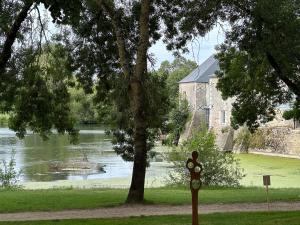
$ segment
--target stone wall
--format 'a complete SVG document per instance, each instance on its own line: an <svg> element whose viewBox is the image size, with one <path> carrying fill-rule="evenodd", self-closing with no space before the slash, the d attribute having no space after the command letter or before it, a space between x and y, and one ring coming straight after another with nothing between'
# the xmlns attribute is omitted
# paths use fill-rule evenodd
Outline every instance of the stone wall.
<svg viewBox="0 0 300 225"><path fill-rule="evenodd" d="M230 126L230 121L232 106L233 101L234 103L234 99L230 99L224 100L223 101L220 90L219 92L216 87L218 79L216 78L211 78L209 81L209 99L211 111L210 114L210 127L211 127L217 132L218 132L225 128ZM225 122L221 120L223 111L225 112Z"/></svg>
<svg viewBox="0 0 300 225"><path fill-rule="evenodd" d="M196 129L206 124L210 130L213 130L216 135L216 142L220 149L225 150L232 150L233 140L233 131L229 129L230 125L230 121L233 99L229 99L224 101L221 96L221 93L217 90L216 86L218 79L216 78L211 78L208 83L182 83L179 85L179 89L181 96L186 98L189 103L190 108L192 113L192 118L187 126L182 138L189 138ZM225 121L221 120L223 114L225 114Z"/></svg>
<svg viewBox="0 0 300 225"><path fill-rule="evenodd" d="M300 158L300 129L298 128L299 129L291 130L291 132L287 135L286 140L286 149L287 149L289 154L298 155Z"/></svg>
<svg viewBox="0 0 300 225"><path fill-rule="evenodd" d="M189 104L190 109L192 114L192 118L189 124L188 125L186 130L189 130L183 135L188 138L197 127L199 128L202 124L203 123L205 123L206 118L207 98L206 96L208 84L204 83L181 83L179 86L179 92L182 98L186 98Z"/></svg>
<svg viewBox="0 0 300 225"><path fill-rule="evenodd" d="M196 83L180 83L179 88L179 92L182 98L184 98L188 101L189 105L189 106L191 110L192 111L196 109Z"/></svg>
<svg viewBox="0 0 300 225"><path fill-rule="evenodd" d="M221 150L225 150L228 151L232 150L233 146L233 131L230 127L230 120L231 116L232 104L235 100L231 98L226 100L222 100L221 92L217 90L216 86L218 81L218 78L211 78L209 81L209 86L208 90L210 106L210 116L209 127L215 132L216 136L216 140L217 144ZM222 120L225 113L225 121Z"/></svg>

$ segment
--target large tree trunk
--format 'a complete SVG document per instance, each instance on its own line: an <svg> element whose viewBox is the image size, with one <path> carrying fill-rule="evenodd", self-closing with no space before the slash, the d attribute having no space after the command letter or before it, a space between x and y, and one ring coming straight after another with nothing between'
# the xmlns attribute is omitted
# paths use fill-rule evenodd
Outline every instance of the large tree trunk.
<svg viewBox="0 0 300 225"><path fill-rule="evenodd" d="M144 93L145 91L143 85L144 77L147 73L147 53L149 46L149 17L151 0L141 0L141 10L139 22L139 40L136 57L136 63L133 72L130 65L130 64L127 60L127 51L124 37L122 33L120 18L117 16L114 4L101 0L96 0L97 5L104 9L110 15L117 41L121 67L125 76L130 78L130 106L134 119L134 148L135 152L134 157L134 161L132 177L130 189L126 201L128 203L142 203L144 200L144 190L147 159L147 147L146 143L147 139L147 119L145 113L145 98Z"/></svg>
<svg viewBox="0 0 300 225"><path fill-rule="evenodd" d="M126 203L142 203L144 200L144 190L146 170L147 158L147 148L146 144L147 138L147 119L145 115L145 98L144 93L145 91L143 86L144 76L147 75L147 52L149 45L149 18L150 0L142 0L141 5L141 12L139 24L139 40L137 52L137 57L135 69L133 74L130 80L131 109L134 115L134 146L135 152L133 170L131 184L129 192Z"/></svg>
<svg viewBox="0 0 300 225"><path fill-rule="evenodd" d="M33 4L32 1L26 1L25 4L17 16L9 31L6 36L6 39L3 46L2 50L0 54L0 75L5 72L5 68L7 63L11 56L12 52L12 46L14 43L21 26L21 25L26 18L30 9Z"/></svg>
<svg viewBox="0 0 300 225"><path fill-rule="evenodd" d="M134 147L135 151L133 168L131 184L130 188L126 202L129 203L140 203L144 201L144 191L146 168L147 158L146 139L147 141L146 128L146 121L144 109L144 100L142 83L139 81L134 81L131 84L131 101L132 109L134 112L134 121L135 127L134 134Z"/></svg>

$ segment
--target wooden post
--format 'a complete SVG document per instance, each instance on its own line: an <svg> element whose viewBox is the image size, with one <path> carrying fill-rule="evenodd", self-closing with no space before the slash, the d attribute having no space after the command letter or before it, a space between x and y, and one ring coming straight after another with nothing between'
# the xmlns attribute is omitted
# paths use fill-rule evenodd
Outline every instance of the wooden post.
<svg viewBox="0 0 300 225"><path fill-rule="evenodd" d="M199 225L198 216L198 192L201 186L200 175L202 171L202 165L198 162L197 161L198 155L197 151L193 151L192 154L192 158L189 158L186 163L186 167L189 171L191 176L190 183L190 187L192 195L192 225Z"/></svg>
<svg viewBox="0 0 300 225"><path fill-rule="evenodd" d="M269 190L268 186L271 184L270 181L270 175L264 175L263 178L263 183L266 187L266 195L267 195L266 197L267 201L268 211L270 210L269 201Z"/></svg>

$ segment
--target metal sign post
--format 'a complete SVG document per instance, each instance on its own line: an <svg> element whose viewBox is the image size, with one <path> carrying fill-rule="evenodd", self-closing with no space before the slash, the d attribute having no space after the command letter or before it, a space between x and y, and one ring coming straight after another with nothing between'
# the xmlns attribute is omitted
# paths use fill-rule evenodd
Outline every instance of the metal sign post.
<svg viewBox="0 0 300 225"><path fill-rule="evenodd" d="M202 169L202 165L198 162L197 161L198 155L197 151L193 151L192 154L192 158L189 158L186 163L186 167L189 171L191 176L190 183L190 187L192 195L192 225L199 225L198 216L198 192L201 186L200 176Z"/></svg>
<svg viewBox="0 0 300 225"><path fill-rule="evenodd" d="M267 199L268 211L270 210L269 201L269 190L268 186L272 183L270 183L270 175L264 175L263 178L263 183L266 187Z"/></svg>

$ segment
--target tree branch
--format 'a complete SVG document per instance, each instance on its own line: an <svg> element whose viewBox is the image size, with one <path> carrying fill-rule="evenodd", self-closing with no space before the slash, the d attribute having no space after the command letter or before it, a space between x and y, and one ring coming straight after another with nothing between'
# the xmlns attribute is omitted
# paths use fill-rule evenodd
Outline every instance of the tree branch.
<svg viewBox="0 0 300 225"><path fill-rule="evenodd" d="M40 36L40 40L41 38L40 42L42 43L42 35L44 35L46 43L49 48L50 52L51 51L49 43L46 32L42 19L40 11L37 5L35 5L35 9L37 10L38 18L39 23L41 27Z"/></svg>
<svg viewBox="0 0 300 225"><path fill-rule="evenodd" d="M137 57L134 76L136 80L141 78L141 77L144 73L145 67L147 70L147 53L149 46L149 21L150 5L150 1L152 0L142 0L141 3L141 10L139 22L139 41L137 51Z"/></svg>
<svg viewBox="0 0 300 225"><path fill-rule="evenodd" d="M130 65L127 59L127 54L125 41L124 36L123 36L121 27L120 18L118 18L118 15L113 2L109 3L107 1L103 0L96 0L96 2L99 8L103 9L109 16L112 21L113 27L116 37L117 41L117 45L120 59L120 63L124 74L126 78L130 77L131 72Z"/></svg>
<svg viewBox="0 0 300 225"><path fill-rule="evenodd" d="M8 33L7 33L5 42L3 46L2 52L0 54L0 75L4 73L7 63L11 56L12 52L12 46L14 43L21 26L21 25L26 18L28 14L28 12L33 4L33 2L31 1L26 1L25 4L18 15L17 16L11 28Z"/></svg>
<svg viewBox="0 0 300 225"><path fill-rule="evenodd" d="M288 78L284 73L281 68L279 64L276 60L272 55L270 52L266 52L267 58L271 65L277 73L279 77L292 91L295 94L299 97L300 95L300 88L299 84L295 83Z"/></svg>

